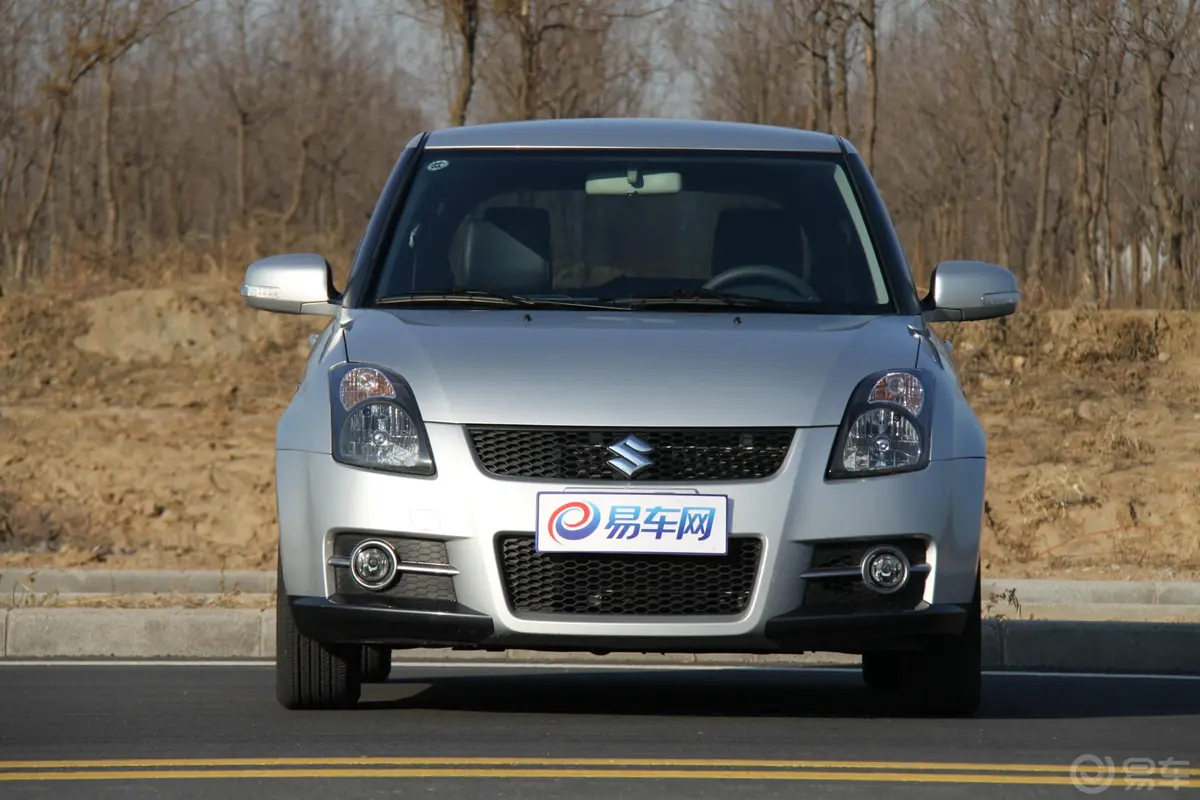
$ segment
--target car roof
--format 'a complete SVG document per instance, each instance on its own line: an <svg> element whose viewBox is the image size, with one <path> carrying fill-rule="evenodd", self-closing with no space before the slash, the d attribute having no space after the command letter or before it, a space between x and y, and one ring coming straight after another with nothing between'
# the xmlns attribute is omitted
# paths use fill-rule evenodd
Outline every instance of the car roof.
<svg viewBox="0 0 1200 800"><path fill-rule="evenodd" d="M854 153L853 146L836 136L826 133L768 125L704 120L616 118L576 118L479 124L433 130L426 141L425 149L471 148L476 149L563 148L704 149L838 153L844 149Z"/></svg>

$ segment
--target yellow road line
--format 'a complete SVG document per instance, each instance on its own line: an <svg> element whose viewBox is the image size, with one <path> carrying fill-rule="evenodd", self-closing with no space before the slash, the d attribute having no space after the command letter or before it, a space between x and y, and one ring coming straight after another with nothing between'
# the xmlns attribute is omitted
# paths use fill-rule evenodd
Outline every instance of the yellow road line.
<svg viewBox="0 0 1200 800"><path fill-rule="evenodd" d="M221 767L409 766L468 767L532 766L547 768L572 767L597 767L747 769L827 769L1011 773L1069 773L1071 765L995 763L797 760L725 759L650 759L582 758L476 757L268 757L264 758L62 760L58 761L0 761L0 770L63 770L133 768L143 769ZM1173 775L1200 775L1200 768L1180 768ZM1084 771L1095 767L1087 765Z"/></svg>
<svg viewBox="0 0 1200 800"><path fill-rule="evenodd" d="M0 782L195 779L259 779L306 778L327 779L402 778L419 779L442 778L482 778L650 780L717 780L940 783L1030 785L1103 785L1096 781L1083 782L1061 775L977 774L894 772L719 770L626 769L621 771L578 769L376 769L125 770L121 771L15 772L0 774ZM1160 786L1172 788L1200 788L1199 780L1114 778L1110 786Z"/></svg>

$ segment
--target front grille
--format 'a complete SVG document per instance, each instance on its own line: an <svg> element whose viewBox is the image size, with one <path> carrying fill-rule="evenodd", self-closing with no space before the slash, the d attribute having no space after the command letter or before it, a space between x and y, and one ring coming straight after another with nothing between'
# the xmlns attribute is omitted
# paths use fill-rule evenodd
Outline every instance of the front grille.
<svg viewBox="0 0 1200 800"><path fill-rule="evenodd" d="M867 587L859 577L848 577L809 579L805 591L804 608L809 611L819 611L824 613L885 612L915 609L923 599L926 575L913 574L904 588L892 594L878 594Z"/></svg>
<svg viewBox="0 0 1200 800"><path fill-rule="evenodd" d="M333 556L349 557L356 546L362 541L369 539L381 539L388 542L394 546L401 561L405 562L441 565L449 565L446 545L442 541L409 537L384 536L355 533L338 534L334 541Z"/></svg>
<svg viewBox="0 0 1200 800"><path fill-rule="evenodd" d="M340 595L384 597L402 600L456 602L457 598L452 577L446 576L402 573L394 585L382 592L374 592L364 589L355 582L348 567L335 567L334 572L335 592ZM444 565L449 565L445 542L409 537L380 536L356 534L339 534L334 540L333 555L348 558L356 545L366 539L383 539L394 545L402 562Z"/></svg>
<svg viewBox="0 0 1200 800"><path fill-rule="evenodd" d="M912 573L904 588L892 594L880 594L870 589L859 576L810 577L806 582L802 607L809 612L822 613L889 612L915 609L922 601L928 574ZM887 544L902 550L912 566L925 563L926 546L923 540L915 538L821 543L814 545L810 569L857 569L868 550L878 545Z"/></svg>
<svg viewBox="0 0 1200 800"><path fill-rule="evenodd" d="M508 600L514 613L584 615L738 615L748 607L758 570L763 543L757 538L730 538L729 551L725 556L538 553L530 535L508 535L498 538L498 554Z"/></svg>
<svg viewBox="0 0 1200 800"><path fill-rule="evenodd" d="M764 479L781 469L795 433L791 428L633 429L473 427L468 429L469 439L483 469L493 475L512 478L587 481L734 481ZM631 435L654 447L647 455L653 464L629 478L606 463L617 455L608 448Z"/></svg>
<svg viewBox="0 0 1200 800"><path fill-rule="evenodd" d="M847 542L825 542L814 544L810 569L857 569L866 553L873 548L886 544L902 551L911 564L925 563L926 544L921 540L916 538L883 540L867 540Z"/></svg>

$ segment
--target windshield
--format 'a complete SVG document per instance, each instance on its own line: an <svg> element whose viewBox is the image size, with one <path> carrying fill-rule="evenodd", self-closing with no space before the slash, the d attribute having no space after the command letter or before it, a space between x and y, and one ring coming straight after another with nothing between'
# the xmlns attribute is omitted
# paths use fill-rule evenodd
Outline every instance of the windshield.
<svg viewBox="0 0 1200 800"><path fill-rule="evenodd" d="M689 304L706 308L714 304L797 313L873 314L893 311L885 277L848 176L839 158L812 154L763 154L723 152L548 150L430 150L424 154L397 225L387 246L372 294L375 303L463 301L493 307L551 301L565 307L607 306L627 310Z"/></svg>

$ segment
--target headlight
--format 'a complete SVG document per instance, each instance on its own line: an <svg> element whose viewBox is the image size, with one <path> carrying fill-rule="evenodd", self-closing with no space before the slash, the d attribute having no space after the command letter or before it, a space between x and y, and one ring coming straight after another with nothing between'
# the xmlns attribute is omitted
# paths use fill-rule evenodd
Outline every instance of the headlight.
<svg viewBox="0 0 1200 800"><path fill-rule="evenodd" d="M926 387L931 378L923 371L906 369L875 373L859 383L851 397L834 445L827 471L827 478L836 479L874 476L914 471L924 468L929 462L930 399Z"/></svg>
<svg viewBox="0 0 1200 800"><path fill-rule="evenodd" d="M339 364L330 371L330 388L332 408L332 451L335 460L350 465L427 476L435 474L436 470L424 425L409 386L402 378L378 367L356 364Z"/></svg>

